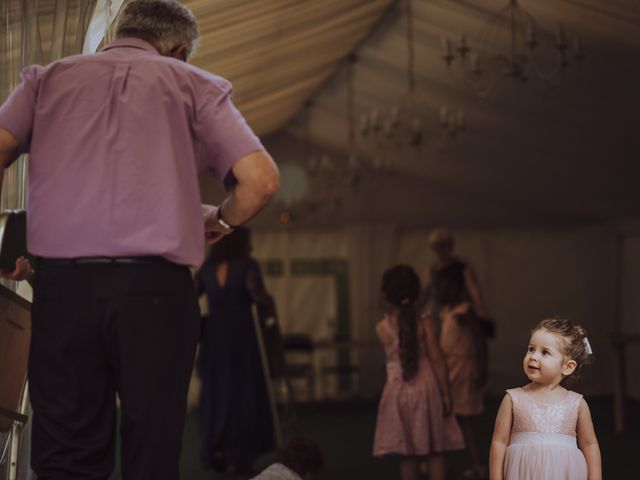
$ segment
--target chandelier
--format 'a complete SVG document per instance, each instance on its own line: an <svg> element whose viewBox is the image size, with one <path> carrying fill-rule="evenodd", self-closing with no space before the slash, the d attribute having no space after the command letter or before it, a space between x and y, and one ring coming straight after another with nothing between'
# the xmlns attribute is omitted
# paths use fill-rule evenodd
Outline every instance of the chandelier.
<svg viewBox="0 0 640 480"><path fill-rule="evenodd" d="M336 188L350 187L355 189L364 179L389 172L390 166L387 158L374 150L366 149L357 137L356 126L354 68L357 58L355 54L350 54L346 60L346 100L345 104L346 126L346 154L337 155L326 152L314 152L310 128L311 110L312 102L308 101L305 105L305 122L303 127L305 143L306 168L312 178L326 191Z"/></svg>
<svg viewBox="0 0 640 480"><path fill-rule="evenodd" d="M509 0L508 4L494 15L486 24L483 33L479 38L477 48L468 44L466 33L460 33L455 44L448 38L442 37L442 58L449 69L455 63L459 64L465 81L483 98L491 94L501 77L523 84L535 79L549 82L567 69L571 62L578 63L584 59L584 51L580 40L577 36L570 45L563 25L559 22L554 35L540 28L535 18L522 7L519 0Z"/></svg>
<svg viewBox="0 0 640 480"><path fill-rule="evenodd" d="M415 156L419 156L419 151L429 140L432 145L440 147L449 141L453 140L466 130L466 116L463 110L444 105L440 108L439 115L429 115L428 110L421 100L420 95L416 88L415 53L412 0L403 0L406 23L405 33L407 52L407 63L406 68L407 90L394 103L386 108L376 106L360 114L358 120L359 141L369 146L369 150L374 152L372 161L375 168L384 169L389 161L382 158L386 151L396 153L400 150L412 149ZM435 132L428 138L428 127L432 121L440 132L439 139Z"/></svg>

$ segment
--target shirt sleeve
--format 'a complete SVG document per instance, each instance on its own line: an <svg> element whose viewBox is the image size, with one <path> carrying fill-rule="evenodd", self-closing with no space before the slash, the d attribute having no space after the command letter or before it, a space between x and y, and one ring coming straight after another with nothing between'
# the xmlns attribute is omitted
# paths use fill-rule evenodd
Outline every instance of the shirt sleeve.
<svg viewBox="0 0 640 480"><path fill-rule="evenodd" d="M33 125L35 110L36 88L36 72L35 67L28 67L22 71L21 76L22 81L15 90L11 93L7 99L0 107L0 126L13 134L19 145L19 153L27 153L29 150Z"/></svg>
<svg viewBox="0 0 640 480"><path fill-rule="evenodd" d="M204 166L211 171L216 178L225 184L228 189L234 182L231 170L237 161L248 154L255 151L264 150L262 143L253 132L242 115L232 102L232 95L230 86L225 91L207 95L199 109L194 129L200 143L204 147L202 151Z"/></svg>

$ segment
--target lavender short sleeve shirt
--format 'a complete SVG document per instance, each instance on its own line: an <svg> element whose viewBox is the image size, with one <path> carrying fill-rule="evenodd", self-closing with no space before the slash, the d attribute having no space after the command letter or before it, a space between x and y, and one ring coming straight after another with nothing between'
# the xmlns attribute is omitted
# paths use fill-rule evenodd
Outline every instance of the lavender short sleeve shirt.
<svg viewBox="0 0 640 480"><path fill-rule="evenodd" d="M151 45L139 39L123 38L111 43L100 53L66 58L44 67L28 67L22 73L22 82L0 108L0 126L13 134L19 142L21 152L29 153L28 218L28 248L32 254L45 257L119 256L160 255L176 263L197 266L203 261L204 227L200 204L198 174L208 168L220 182L232 180L231 168L242 156L264 148L232 103L230 82L178 60L159 55Z"/></svg>

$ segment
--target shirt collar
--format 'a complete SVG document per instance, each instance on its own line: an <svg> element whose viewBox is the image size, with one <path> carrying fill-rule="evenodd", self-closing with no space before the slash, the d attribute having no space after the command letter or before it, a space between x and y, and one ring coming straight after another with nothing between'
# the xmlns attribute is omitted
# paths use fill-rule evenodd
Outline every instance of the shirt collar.
<svg viewBox="0 0 640 480"><path fill-rule="evenodd" d="M158 54L160 53L150 44L144 40L132 37L122 37L124 38L119 38L111 42L101 50L106 51L116 48L126 47L139 49Z"/></svg>

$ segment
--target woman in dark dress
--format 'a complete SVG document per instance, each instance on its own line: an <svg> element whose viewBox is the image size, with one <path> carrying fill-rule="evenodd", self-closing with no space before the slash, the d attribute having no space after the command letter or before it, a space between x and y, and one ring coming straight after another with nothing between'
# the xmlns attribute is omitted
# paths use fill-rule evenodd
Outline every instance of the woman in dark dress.
<svg viewBox="0 0 640 480"><path fill-rule="evenodd" d="M201 436L201 459L204 467L231 472L250 471L255 460L259 455L275 448L272 419L267 391L251 308L254 304L263 309L272 307L273 301L265 290L259 264L251 256L250 232L244 228L239 228L213 245L210 255L196 275L196 287L199 294L206 293L209 305L209 315L203 318L201 342L197 368L202 381L202 389L199 407L199 420Z"/></svg>

